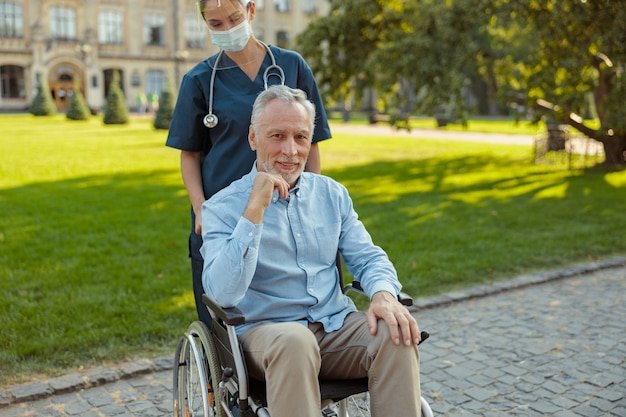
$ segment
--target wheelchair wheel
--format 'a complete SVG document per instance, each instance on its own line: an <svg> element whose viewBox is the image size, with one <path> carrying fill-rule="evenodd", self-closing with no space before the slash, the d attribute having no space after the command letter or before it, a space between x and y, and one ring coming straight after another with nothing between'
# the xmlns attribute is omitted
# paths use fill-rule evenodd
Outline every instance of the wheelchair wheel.
<svg viewBox="0 0 626 417"><path fill-rule="evenodd" d="M433 413L428 403L424 398L425 397L421 397L421 413L422 417L433 417Z"/></svg>
<svg viewBox="0 0 626 417"><path fill-rule="evenodd" d="M349 397L329 406L324 409L322 415L325 416L350 417L370 417L370 397L369 393L364 393ZM427 401L422 397L420 397L421 403L421 417L433 417L432 411Z"/></svg>
<svg viewBox="0 0 626 417"><path fill-rule="evenodd" d="M330 412L325 415L341 417L370 417L370 397L368 392L345 398L329 408L335 413Z"/></svg>
<svg viewBox="0 0 626 417"><path fill-rule="evenodd" d="M221 370L213 340L206 326L201 322L194 322L189 327L185 335L179 341L176 352L173 381L174 407L174 417L227 417L221 405L217 389L219 377L213 377L219 374Z"/></svg>
<svg viewBox="0 0 626 417"><path fill-rule="evenodd" d="M184 415L181 409L181 403L185 402L180 399L184 398L183 393L179 388L185 386L185 379L186 375L183 370L186 368L188 352L188 342L186 337L182 336L178 341L174 359L173 376L173 413L174 417L181 417Z"/></svg>

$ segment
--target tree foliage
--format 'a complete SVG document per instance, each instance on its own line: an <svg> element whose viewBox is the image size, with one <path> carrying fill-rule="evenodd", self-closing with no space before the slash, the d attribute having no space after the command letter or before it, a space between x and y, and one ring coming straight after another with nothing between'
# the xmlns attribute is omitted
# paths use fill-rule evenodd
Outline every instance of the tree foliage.
<svg viewBox="0 0 626 417"><path fill-rule="evenodd" d="M408 0L380 1L362 0L336 1L331 1L331 14L313 22L297 39L298 48L307 59L318 79L324 94L336 100L353 92L356 103L361 103L366 89L373 89L379 98L378 109L388 111L396 124L402 124L412 112L434 114L440 107L451 103L461 110L464 106L461 96L469 72L473 71L478 46L473 40L481 22L486 21L484 10L487 2L482 0L460 0L455 2L435 0L412 1Z"/></svg>
<svg viewBox="0 0 626 417"><path fill-rule="evenodd" d="M55 102L51 94L47 83L43 77L42 77L39 82L37 89L37 93L29 107L29 113L30 113L36 116L47 116L52 115L57 113L57 110Z"/></svg>
<svg viewBox="0 0 626 417"><path fill-rule="evenodd" d="M567 123L590 137L603 143L609 164L623 165L626 148L626 109L624 105L626 52L626 0L330 0L330 14L314 21L296 40L298 49L308 61L316 76L325 97L337 101L351 98L359 105L372 90L378 98L373 107L388 112L394 125L407 128L410 114L433 114L444 108L455 111L462 118L473 104L465 98L470 90L478 101L476 106L491 114L504 111L510 104L524 105L548 112L561 123ZM601 127L588 127L577 117L596 114Z"/></svg>
<svg viewBox="0 0 626 417"><path fill-rule="evenodd" d="M625 0L577 0L573 1L543 0L513 0L502 3L513 15L532 26L539 39L533 54L524 58L524 87L528 96L528 102L540 110L548 113L558 121L569 125L603 144L608 165L626 165L626 109L624 95L626 88L626 8ZM584 123L585 116L596 115L600 127L592 127Z"/></svg>
<svg viewBox="0 0 626 417"><path fill-rule="evenodd" d="M114 71L110 85L109 91L107 97L107 101L103 120L105 124L127 124L129 119L128 114L128 108L126 107L124 94L120 86L119 71Z"/></svg>

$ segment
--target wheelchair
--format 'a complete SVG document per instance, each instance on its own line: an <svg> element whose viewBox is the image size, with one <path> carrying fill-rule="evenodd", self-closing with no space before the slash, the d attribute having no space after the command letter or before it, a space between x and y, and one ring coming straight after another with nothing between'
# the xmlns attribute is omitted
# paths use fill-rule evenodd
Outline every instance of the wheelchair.
<svg viewBox="0 0 626 417"><path fill-rule="evenodd" d="M204 293L203 300L212 317L211 330L204 322L198 321L191 323L186 332L178 341L174 360L173 391L173 407L174 417L271 417L266 407L264 383L248 377L244 358L235 330L236 326L245 323L245 318L241 311L236 308L222 308ZM368 378L341 380L320 380L321 404L320 417L341 417L370 416L369 407ZM343 285L343 275L338 254L339 283L345 293L352 290L362 293L360 283L355 281L347 285ZM421 401L422 417L432 417L433 413L428 403L422 396ZM406 306L412 305L413 299L405 294L400 294L399 301ZM421 335L424 342L430 335L424 330Z"/></svg>

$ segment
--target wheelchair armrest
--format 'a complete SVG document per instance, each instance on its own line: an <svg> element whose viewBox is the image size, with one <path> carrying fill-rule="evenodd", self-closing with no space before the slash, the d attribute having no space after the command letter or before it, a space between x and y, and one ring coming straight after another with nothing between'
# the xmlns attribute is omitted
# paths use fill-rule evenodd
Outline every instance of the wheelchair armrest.
<svg viewBox="0 0 626 417"><path fill-rule="evenodd" d="M354 291L360 294L366 295L359 281L353 281L353 282L344 286L343 290L344 294L350 291Z"/></svg>
<svg viewBox="0 0 626 417"><path fill-rule="evenodd" d="M238 308L234 307L224 308L220 306L206 294L202 294L202 299L203 303L220 319L225 323L234 326L246 323L245 322L245 317L243 313Z"/></svg>
<svg viewBox="0 0 626 417"><path fill-rule="evenodd" d="M355 291L361 294L365 294L364 290L363 290L359 281L354 281L351 283L346 285L343 290L345 294L349 291ZM413 298L404 292L400 292L398 296L398 300L402 305L407 306L413 306Z"/></svg>
<svg viewBox="0 0 626 417"><path fill-rule="evenodd" d="M401 304L408 307L413 305L413 298L409 295L403 292L400 292L398 296L398 299Z"/></svg>

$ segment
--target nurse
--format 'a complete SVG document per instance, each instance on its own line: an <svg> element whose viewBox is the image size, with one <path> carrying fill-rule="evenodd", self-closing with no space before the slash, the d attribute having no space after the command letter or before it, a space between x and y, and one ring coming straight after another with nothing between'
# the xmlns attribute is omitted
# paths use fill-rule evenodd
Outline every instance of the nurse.
<svg viewBox="0 0 626 417"><path fill-rule="evenodd" d="M189 241L193 287L199 319L210 325L210 317L201 300L203 260L199 251L202 245L201 230L201 206L204 201L223 188L249 172L256 158L247 141L252 106L258 94L270 85L281 84L304 90L317 109L313 142L306 167L307 171L320 173L320 156L317 142L331 137L327 119L316 81L307 63L297 52L267 45L255 38L250 23L255 17L255 2L247 0L199 0L197 6L209 29L211 40L221 51L198 64L183 77L170 126L166 146L181 150L181 170L183 181L191 202L191 230Z"/></svg>

